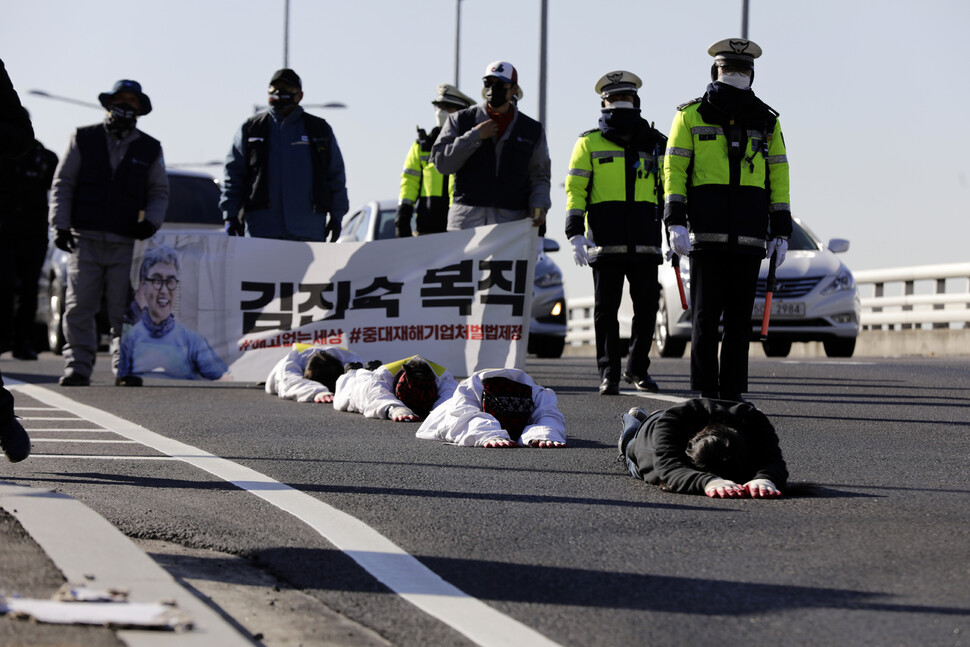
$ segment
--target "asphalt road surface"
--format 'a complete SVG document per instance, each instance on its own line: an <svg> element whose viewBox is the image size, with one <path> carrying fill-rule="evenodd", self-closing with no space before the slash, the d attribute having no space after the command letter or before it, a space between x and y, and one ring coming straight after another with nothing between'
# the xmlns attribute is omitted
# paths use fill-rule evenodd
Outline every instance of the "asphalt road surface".
<svg viewBox="0 0 970 647"><path fill-rule="evenodd" d="M55 385L62 361L44 353L40 362L0 361L4 378L39 385L16 390L17 408L34 440L34 456L20 464L0 463L0 479L64 492L86 503L165 563L164 545L195 552L177 565L186 581L229 585L243 566L213 561L234 559L361 629L360 644L424 645L764 645L970 645L970 359L752 360L750 399L775 422L793 482L814 484L813 494L775 500L721 500L670 494L630 477L616 458L621 413L636 405L655 410L690 396L687 360L655 359L651 373L663 389L662 397L644 397L629 389L615 397L598 396L593 358L531 359L526 368L538 383L556 390L570 437L567 449L474 449L415 439L416 424L370 420L323 405L282 401L252 384L149 381L139 390L113 387L102 355L90 388L68 389ZM324 644L315 624L333 623L333 617L306 611L285 622L305 625L304 645ZM250 601L224 606L242 625Z"/></svg>

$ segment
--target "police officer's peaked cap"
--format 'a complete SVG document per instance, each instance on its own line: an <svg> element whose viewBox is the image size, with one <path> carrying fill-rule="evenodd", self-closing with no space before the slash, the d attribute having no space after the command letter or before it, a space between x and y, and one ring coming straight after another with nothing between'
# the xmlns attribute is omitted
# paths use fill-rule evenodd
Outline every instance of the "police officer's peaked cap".
<svg viewBox="0 0 970 647"><path fill-rule="evenodd" d="M463 93L454 86L449 84L444 83L437 86L437 97L431 102L436 105L441 104L456 106L460 108L466 108L474 105L475 101L470 97Z"/></svg>
<svg viewBox="0 0 970 647"><path fill-rule="evenodd" d="M152 108L151 102L148 96L143 93L141 85L136 81L124 79L116 82L110 92L106 92L99 94L99 103L107 110L111 110L111 100L117 93L124 92L129 92L138 96L140 103L140 108L139 115L143 116L151 112Z"/></svg>
<svg viewBox="0 0 970 647"><path fill-rule="evenodd" d="M281 81L292 87L302 90L302 86L301 79L293 69L285 68L276 71L271 79L269 84L272 85L277 82Z"/></svg>
<svg viewBox="0 0 970 647"><path fill-rule="evenodd" d="M754 60L762 55L762 48L752 41L741 38L731 38L719 41L711 45L708 50L709 55L715 58L715 63L732 63L753 68Z"/></svg>
<svg viewBox="0 0 970 647"><path fill-rule="evenodd" d="M599 94L601 98L605 99L614 94L636 94L638 89L642 86L642 80L636 75L627 71L618 70L606 74L598 80L595 86L595 91Z"/></svg>

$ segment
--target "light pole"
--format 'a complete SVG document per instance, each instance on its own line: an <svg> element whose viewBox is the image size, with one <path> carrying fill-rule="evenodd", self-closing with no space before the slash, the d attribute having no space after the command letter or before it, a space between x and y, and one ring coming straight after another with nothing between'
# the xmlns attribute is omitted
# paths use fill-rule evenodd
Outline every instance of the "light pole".
<svg viewBox="0 0 970 647"><path fill-rule="evenodd" d="M455 44L455 87L459 88L459 74L460 52L460 35L461 13L461 0L456 0L456 28L455 35L456 33Z"/></svg>
<svg viewBox="0 0 970 647"><path fill-rule="evenodd" d="M749 0L742 0L742 14L741 37L747 40L748 28L748 14Z"/></svg>
<svg viewBox="0 0 970 647"><path fill-rule="evenodd" d="M289 0L285 0L284 11L284 43L283 64L283 68L289 68L288 61L289 26Z"/></svg>
<svg viewBox="0 0 970 647"><path fill-rule="evenodd" d="M96 109L104 111L104 107L99 104L79 100L67 97L51 94L45 91L33 89L28 91L28 93L34 95L46 98L70 103Z"/></svg>
<svg viewBox="0 0 970 647"><path fill-rule="evenodd" d="M547 41L547 26L548 4L548 0L541 0L540 33L539 87L538 104L538 121L545 127L546 122L545 118L546 108L546 91Z"/></svg>

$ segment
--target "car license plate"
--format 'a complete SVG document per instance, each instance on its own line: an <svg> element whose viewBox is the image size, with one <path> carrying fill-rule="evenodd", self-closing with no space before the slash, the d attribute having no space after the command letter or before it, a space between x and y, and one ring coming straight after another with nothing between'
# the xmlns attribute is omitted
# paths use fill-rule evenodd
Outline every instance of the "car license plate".
<svg viewBox="0 0 970 647"><path fill-rule="evenodd" d="M779 301L772 299L771 315L783 318L789 317L793 318L804 317L806 307L804 302L797 302ZM753 310L754 317L761 317L764 313L764 301L756 301Z"/></svg>

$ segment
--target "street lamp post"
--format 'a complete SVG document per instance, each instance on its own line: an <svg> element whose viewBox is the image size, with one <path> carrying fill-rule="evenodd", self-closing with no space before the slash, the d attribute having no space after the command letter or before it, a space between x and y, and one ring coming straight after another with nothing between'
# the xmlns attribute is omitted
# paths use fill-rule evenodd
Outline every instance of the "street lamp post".
<svg viewBox="0 0 970 647"><path fill-rule="evenodd" d="M99 104L94 103L52 94L42 90L31 89L33 90L28 90L28 93L34 95L46 98L70 103L100 110L104 110L104 107Z"/></svg>
<svg viewBox="0 0 970 647"><path fill-rule="evenodd" d="M459 88L459 74L460 52L460 34L461 12L461 0L456 0L456 21L455 56L455 87Z"/></svg>

